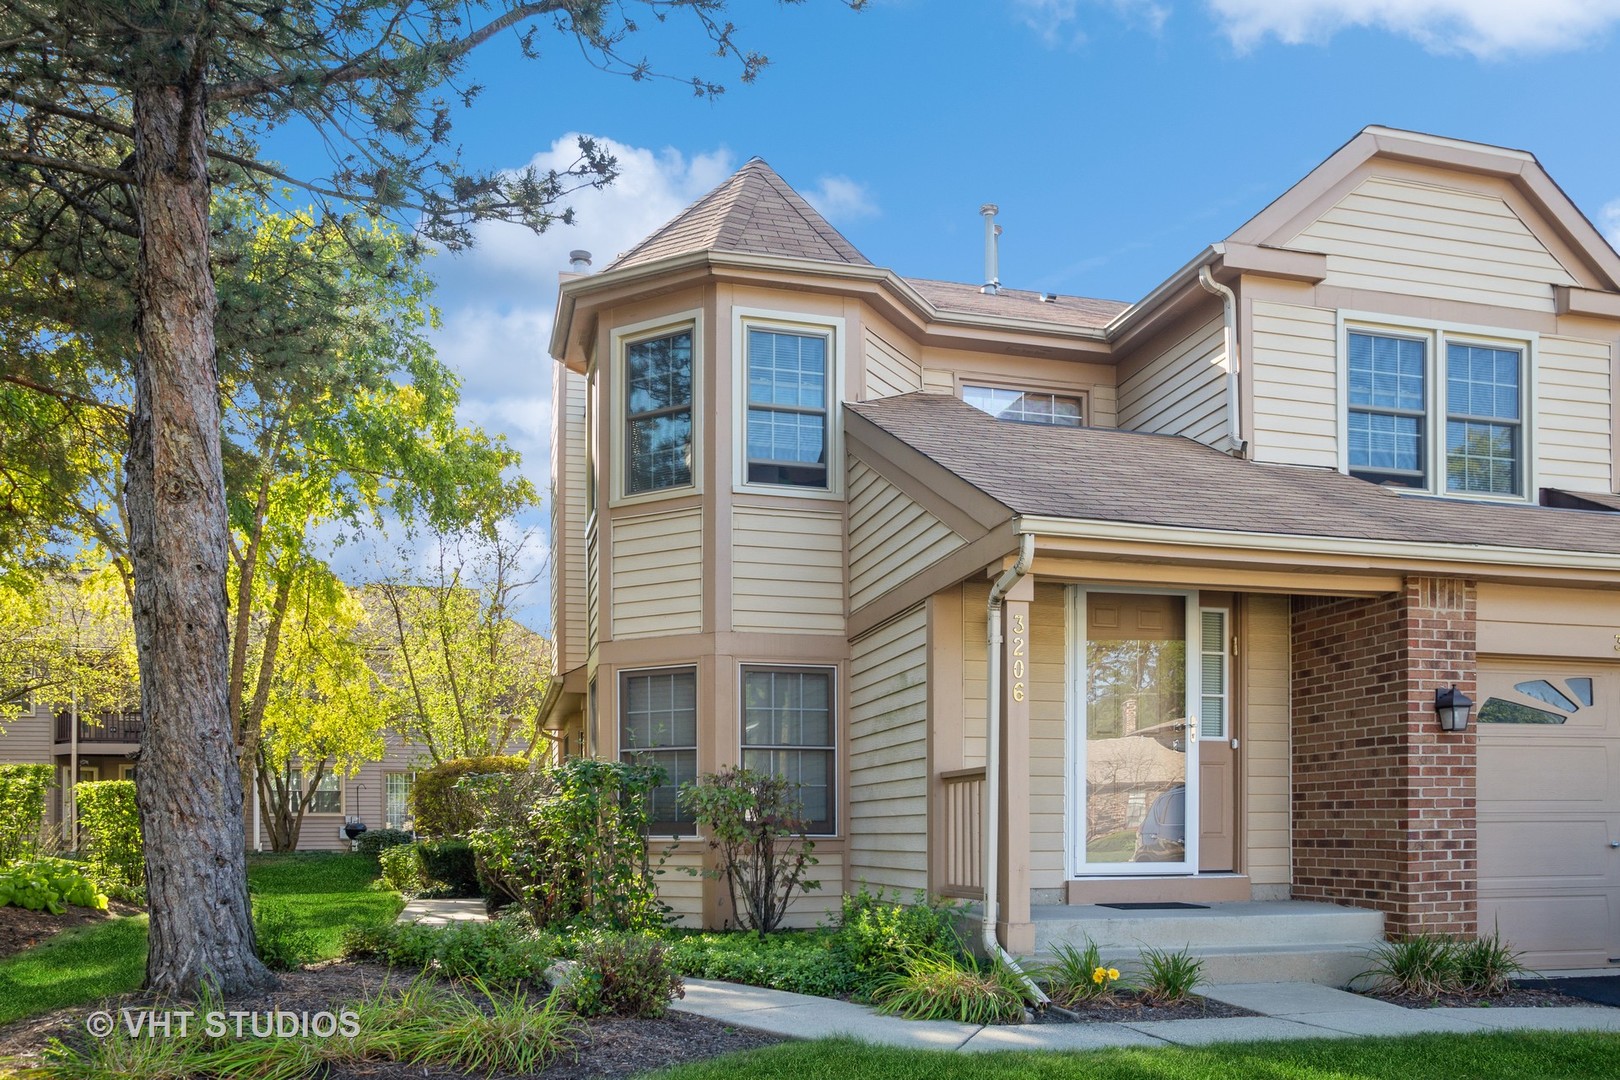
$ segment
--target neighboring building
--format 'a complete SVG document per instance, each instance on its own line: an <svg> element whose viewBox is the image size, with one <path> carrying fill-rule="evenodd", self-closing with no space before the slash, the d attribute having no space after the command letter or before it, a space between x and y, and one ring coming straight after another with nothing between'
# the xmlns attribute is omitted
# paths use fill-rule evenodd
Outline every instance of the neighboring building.
<svg viewBox="0 0 1620 1080"><path fill-rule="evenodd" d="M814 819L822 889L798 904L797 920L810 923L856 883L954 897L979 896L988 714L1000 714L999 936L1025 954L1102 923L1096 904L1308 899L1377 910L1389 932L1500 930L1542 967L1599 966L1620 955L1620 450L1620 259L1529 153L1369 127L1255 217L1133 304L908 278L872 264L758 158L600 273L564 275L555 330L553 621L559 683L548 724L592 754L652 754L678 782L738 761L790 774ZM724 921L723 888L672 874L664 895L688 923ZM992 580L1015 566L995 666L1000 696L988 701L987 605ZM1478 703L1467 731L1440 730L1435 692L1453 686ZM667 797L659 806L678 868L706 857ZM1289 949L1274 923L1257 922L1244 950ZM1342 978L1344 954L1312 977Z"/></svg>

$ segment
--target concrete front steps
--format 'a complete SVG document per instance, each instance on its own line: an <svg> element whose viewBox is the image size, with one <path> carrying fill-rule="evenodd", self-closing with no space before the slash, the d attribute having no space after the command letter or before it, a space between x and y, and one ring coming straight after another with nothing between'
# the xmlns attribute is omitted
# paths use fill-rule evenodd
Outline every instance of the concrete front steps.
<svg viewBox="0 0 1620 1080"><path fill-rule="evenodd" d="M1383 913L1371 910L1302 901L1247 901L1210 904L1207 908L1123 910L1095 905L1038 906L1031 910L1036 932L1035 962L1050 960L1054 946L1064 942L1083 949L1087 936L1099 945L1103 961L1130 971L1137 967L1137 956L1146 945L1173 952L1184 948L1204 961L1204 978L1207 983L1304 982L1343 987L1369 966L1368 953L1383 940Z"/></svg>

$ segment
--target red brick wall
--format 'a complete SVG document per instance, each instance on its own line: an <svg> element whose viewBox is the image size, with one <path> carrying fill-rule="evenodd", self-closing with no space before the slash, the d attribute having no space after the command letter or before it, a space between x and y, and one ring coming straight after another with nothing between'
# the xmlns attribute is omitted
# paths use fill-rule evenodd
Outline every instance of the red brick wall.
<svg viewBox="0 0 1620 1080"><path fill-rule="evenodd" d="M1442 733L1433 707L1436 688L1454 685L1475 700L1475 588L1470 580L1409 577L1402 592L1370 599L1294 598L1292 626L1292 760L1293 894L1296 898L1350 903L1386 911L1386 930L1396 935L1422 930L1472 935L1476 930L1475 744L1472 723L1466 733Z"/></svg>

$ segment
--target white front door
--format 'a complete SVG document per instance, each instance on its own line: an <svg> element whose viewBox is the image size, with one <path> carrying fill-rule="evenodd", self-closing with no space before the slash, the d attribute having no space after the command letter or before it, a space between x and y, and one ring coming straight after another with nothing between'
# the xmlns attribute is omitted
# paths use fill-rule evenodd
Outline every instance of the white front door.
<svg viewBox="0 0 1620 1080"><path fill-rule="evenodd" d="M1071 590L1071 748L1074 757L1071 784L1072 868L1077 875L1192 874L1198 866L1199 771L1197 764L1201 642L1188 640L1199 626L1196 594L1174 592L1125 592L1077 587Z"/></svg>

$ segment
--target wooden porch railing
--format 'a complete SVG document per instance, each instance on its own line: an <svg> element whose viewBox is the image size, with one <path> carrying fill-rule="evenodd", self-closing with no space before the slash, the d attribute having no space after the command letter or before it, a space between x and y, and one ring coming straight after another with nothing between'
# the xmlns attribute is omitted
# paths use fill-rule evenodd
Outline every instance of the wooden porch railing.
<svg viewBox="0 0 1620 1080"><path fill-rule="evenodd" d="M985 767L948 770L939 774L942 790L941 841L943 878L941 891L944 895L963 898L981 899L983 894L982 875L983 848L982 831Z"/></svg>

